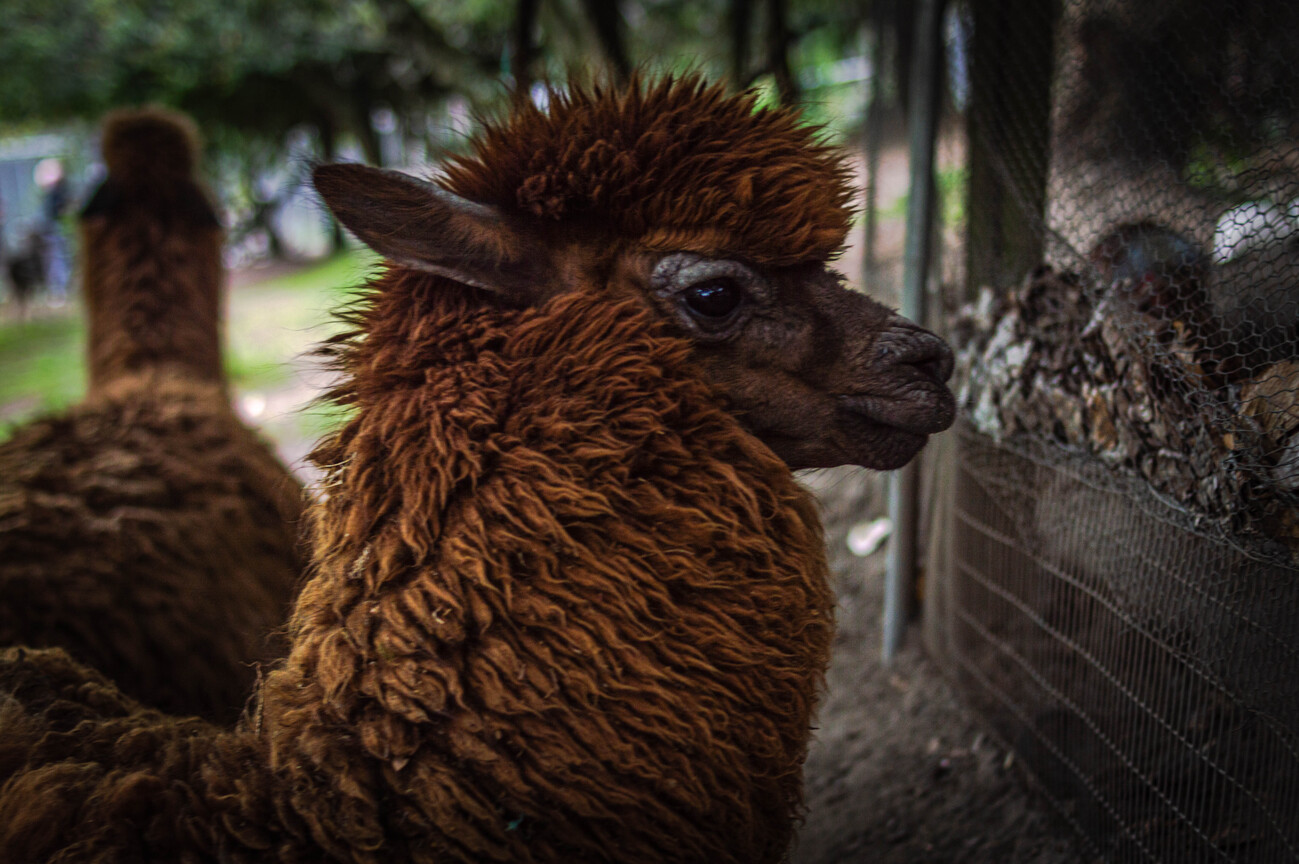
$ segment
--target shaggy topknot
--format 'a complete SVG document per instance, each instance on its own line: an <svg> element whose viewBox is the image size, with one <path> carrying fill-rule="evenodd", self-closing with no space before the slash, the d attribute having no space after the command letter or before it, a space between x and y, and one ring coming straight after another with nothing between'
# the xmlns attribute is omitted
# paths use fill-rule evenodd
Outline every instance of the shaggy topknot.
<svg viewBox="0 0 1299 864"><path fill-rule="evenodd" d="M581 220L610 226L616 233L657 249L687 250L713 256L740 255L761 264L776 266L829 259L840 251L851 223L853 194L850 171L841 152L819 141L816 129L803 125L798 110L758 106L756 92L728 96L721 86L690 77L614 89L597 86L551 93L547 111L529 103L517 105L505 120L490 124L476 140L473 154L457 158L441 182L458 195L511 212L559 221Z"/></svg>
<svg viewBox="0 0 1299 864"><path fill-rule="evenodd" d="M104 160L110 176L126 184L152 184L160 180L192 180L200 147L199 135L191 120L186 116L160 108L122 110L109 114L104 121L101 146Z"/></svg>

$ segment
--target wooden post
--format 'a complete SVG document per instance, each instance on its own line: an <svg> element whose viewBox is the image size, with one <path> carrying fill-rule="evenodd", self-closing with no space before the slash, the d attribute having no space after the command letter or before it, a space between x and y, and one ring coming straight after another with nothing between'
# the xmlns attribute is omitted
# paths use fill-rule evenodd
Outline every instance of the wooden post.
<svg viewBox="0 0 1299 864"><path fill-rule="evenodd" d="M912 67L909 114L909 145L910 193L907 217L903 288L899 312L913 321L924 324L926 292L932 248L935 195L934 154L941 92L943 0L920 0ZM888 555L884 603L882 660L886 665L892 661L902 643L915 584L919 517L919 459L892 474L889 486L889 511L893 526Z"/></svg>

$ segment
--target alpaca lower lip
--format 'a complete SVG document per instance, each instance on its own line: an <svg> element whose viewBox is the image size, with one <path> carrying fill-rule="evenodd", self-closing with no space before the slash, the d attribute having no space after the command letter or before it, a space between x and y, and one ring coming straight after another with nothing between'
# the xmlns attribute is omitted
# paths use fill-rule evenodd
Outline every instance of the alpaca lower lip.
<svg viewBox="0 0 1299 864"><path fill-rule="evenodd" d="M883 397L864 395L844 396L840 398L841 409L876 424L891 427L904 432L921 435L935 434L949 428L955 418L955 402L952 393L945 387L939 386L910 393L902 397Z"/></svg>

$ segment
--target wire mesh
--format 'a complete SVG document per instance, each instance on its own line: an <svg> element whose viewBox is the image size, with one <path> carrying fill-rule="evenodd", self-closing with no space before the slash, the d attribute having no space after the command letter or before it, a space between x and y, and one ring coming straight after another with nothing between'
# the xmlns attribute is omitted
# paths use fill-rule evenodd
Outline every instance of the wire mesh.
<svg viewBox="0 0 1299 864"><path fill-rule="evenodd" d="M1051 147L1043 152L1032 135L1006 137L1000 117L1020 110L1013 93L984 106L970 127L985 133L994 170L1021 209L1026 230L1038 234L1044 260L1016 291L990 296L967 322L965 396L980 429L996 437L1019 431L1047 435L1141 474L1170 499L1221 519L1224 534L1251 534L1299 548L1299 355L1299 65L1299 5L1261 0L1251 3L1073 0L1059 14L1049 123ZM1045 182L1045 206L1032 207L1037 182ZM970 220L981 218L974 200Z"/></svg>
<svg viewBox="0 0 1299 864"><path fill-rule="evenodd" d="M929 594L931 645L972 700L1016 750L1067 819L1110 861L1297 861L1299 854L1299 69L1299 4L1269 0L1229 3L1194 0L1067 0L1063 3L1001 4L972 0L970 152L993 182L986 188L972 163L969 268L978 297L955 322L963 422L939 532L947 545ZM1015 43L1045 32L1050 40L1050 68L1042 68L1042 45ZM1013 27L997 17L1009 6L1028 10ZM980 26L1005 42L979 46ZM1051 95L1034 127L1039 91Z"/></svg>
<svg viewBox="0 0 1299 864"><path fill-rule="evenodd" d="M1299 849L1299 569L1261 561L1227 542L1196 533L1185 512L1158 498L1146 485L1081 454L1065 455L1048 443L999 444L965 423L958 428L952 506L946 534L950 555L945 578L929 597L930 630L954 679L1001 736L1013 746L1059 811L1110 861L1293 861Z"/></svg>

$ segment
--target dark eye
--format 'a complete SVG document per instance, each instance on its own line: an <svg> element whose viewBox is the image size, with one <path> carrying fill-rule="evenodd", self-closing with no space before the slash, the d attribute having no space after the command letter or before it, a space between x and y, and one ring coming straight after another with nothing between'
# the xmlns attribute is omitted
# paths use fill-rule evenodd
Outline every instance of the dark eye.
<svg viewBox="0 0 1299 864"><path fill-rule="evenodd" d="M737 309L744 298L744 291L735 281L728 278L718 278L709 280L692 285L683 292L685 302L691 311L700 317L718 320L725 318Z"/></svg>

